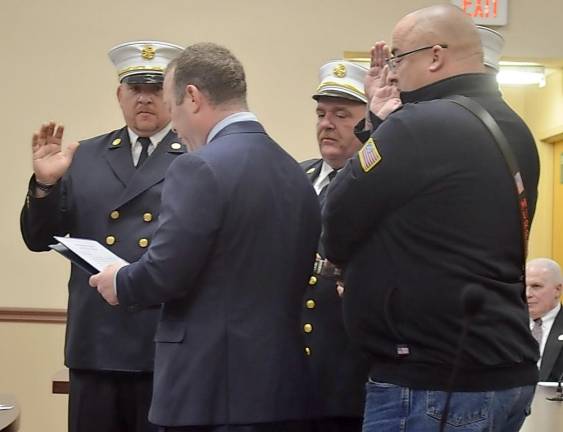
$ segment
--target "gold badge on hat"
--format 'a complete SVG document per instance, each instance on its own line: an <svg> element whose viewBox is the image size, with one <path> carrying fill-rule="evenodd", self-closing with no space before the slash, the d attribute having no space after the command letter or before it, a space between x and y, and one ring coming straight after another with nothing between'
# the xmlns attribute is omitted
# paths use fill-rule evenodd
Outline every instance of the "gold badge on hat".
<svg viewBox="0 0 563 432"><path fill-rule="evenodd" d="M368 172L380 162L382 158L375 144L375 141L370 137L365 143L361 150L359 151L359 155L360 163L364 172Z"/></svg>
<svg viewBox="0 0 563 432"><path fill-rule="evenodd" d="M345 64L339 63L333 70L334 77L335 76L339 78L343 78L345 77L347 72Z"/></svg>
<svg viewBox="0 0 563 432"><path fill-rule="evenodd" d="M145 45L142 50L141 55L143 59L147 60L151 60L155 57L156 51L156 50L153 46L149 45Z"/></svg>

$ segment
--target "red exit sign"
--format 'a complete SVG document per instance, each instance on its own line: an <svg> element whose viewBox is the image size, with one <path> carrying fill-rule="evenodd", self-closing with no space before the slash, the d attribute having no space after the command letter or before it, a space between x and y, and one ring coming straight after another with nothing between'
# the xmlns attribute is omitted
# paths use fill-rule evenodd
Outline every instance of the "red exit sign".
<svg viewBox="0 0 563 432"><path fill-rule="evenodd" d="M452 0L451 2L459 7L473 19L476 24L494 26L499 26L506 25L508 21L508 0Z"/></svg>

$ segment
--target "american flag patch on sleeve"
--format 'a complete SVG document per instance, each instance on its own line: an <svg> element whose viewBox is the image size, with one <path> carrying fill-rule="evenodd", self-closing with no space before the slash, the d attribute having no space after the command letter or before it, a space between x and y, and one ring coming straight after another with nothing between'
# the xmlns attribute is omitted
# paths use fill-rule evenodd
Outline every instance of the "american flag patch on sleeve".
<svg viewBox="0 0 563 432"><path fill-rule="evenodd" d="M362 168L364 172L368 172L380 162L382 158L375 144L375 141L370 137L364 144L359 153L359 158Z"/></svg>

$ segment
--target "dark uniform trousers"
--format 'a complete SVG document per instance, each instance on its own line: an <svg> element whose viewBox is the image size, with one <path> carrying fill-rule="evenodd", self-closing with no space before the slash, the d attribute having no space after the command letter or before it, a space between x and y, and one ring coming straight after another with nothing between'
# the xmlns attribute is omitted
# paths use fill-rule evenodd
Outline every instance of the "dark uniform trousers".
<svg viewBox="0 0 563 432"><path fill-rule="evenodd" d="M359 432L362 428L363 417L332 417L332 418L287 422L279 422L242 425L199 426L169 427L162 427L158 428L158 432Z"/></svg>
<svg viewBox="0 0 563 432"><path fill-rule="evenodd" d="M150 406L152 394L152 373L116 372L110 371L106 372L71 369L70 374L69 411L69 430L84 432L156 432L158 427L149 423L147 414Z"/></svg>
<svg viewBox="0 0 563 432"><path fill-rule="evenodd" d="M335 418L319 419L312 422L311 432L358 432L362 430L363 417L348 417L350 418L342 417L333 417Z"/></svg>
<svg viewBox="0 0 563 432"><path fill-rule="evenodd" d="M209 426L198 426L176 427L161 427L158 432L314 432L309 421L293 421L291 422L281 422L265 423L245 425L231 425Z"/></svg>

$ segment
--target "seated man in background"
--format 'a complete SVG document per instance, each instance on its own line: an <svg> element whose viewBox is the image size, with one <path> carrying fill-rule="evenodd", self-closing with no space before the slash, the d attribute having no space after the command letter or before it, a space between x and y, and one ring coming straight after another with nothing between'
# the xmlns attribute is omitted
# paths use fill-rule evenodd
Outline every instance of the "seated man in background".
<svg viewBox="0 0 563 432"><path fill-rule="evenodd" d="M559 381L563 372L563 311L561 307L561 298L563 281L560 267L557 262L547 258L538 258L528 262L526 266L526 294L530 317L530 326L533 336L538 342L541 356L539 366L540 372L539 381Z"/></svg>

